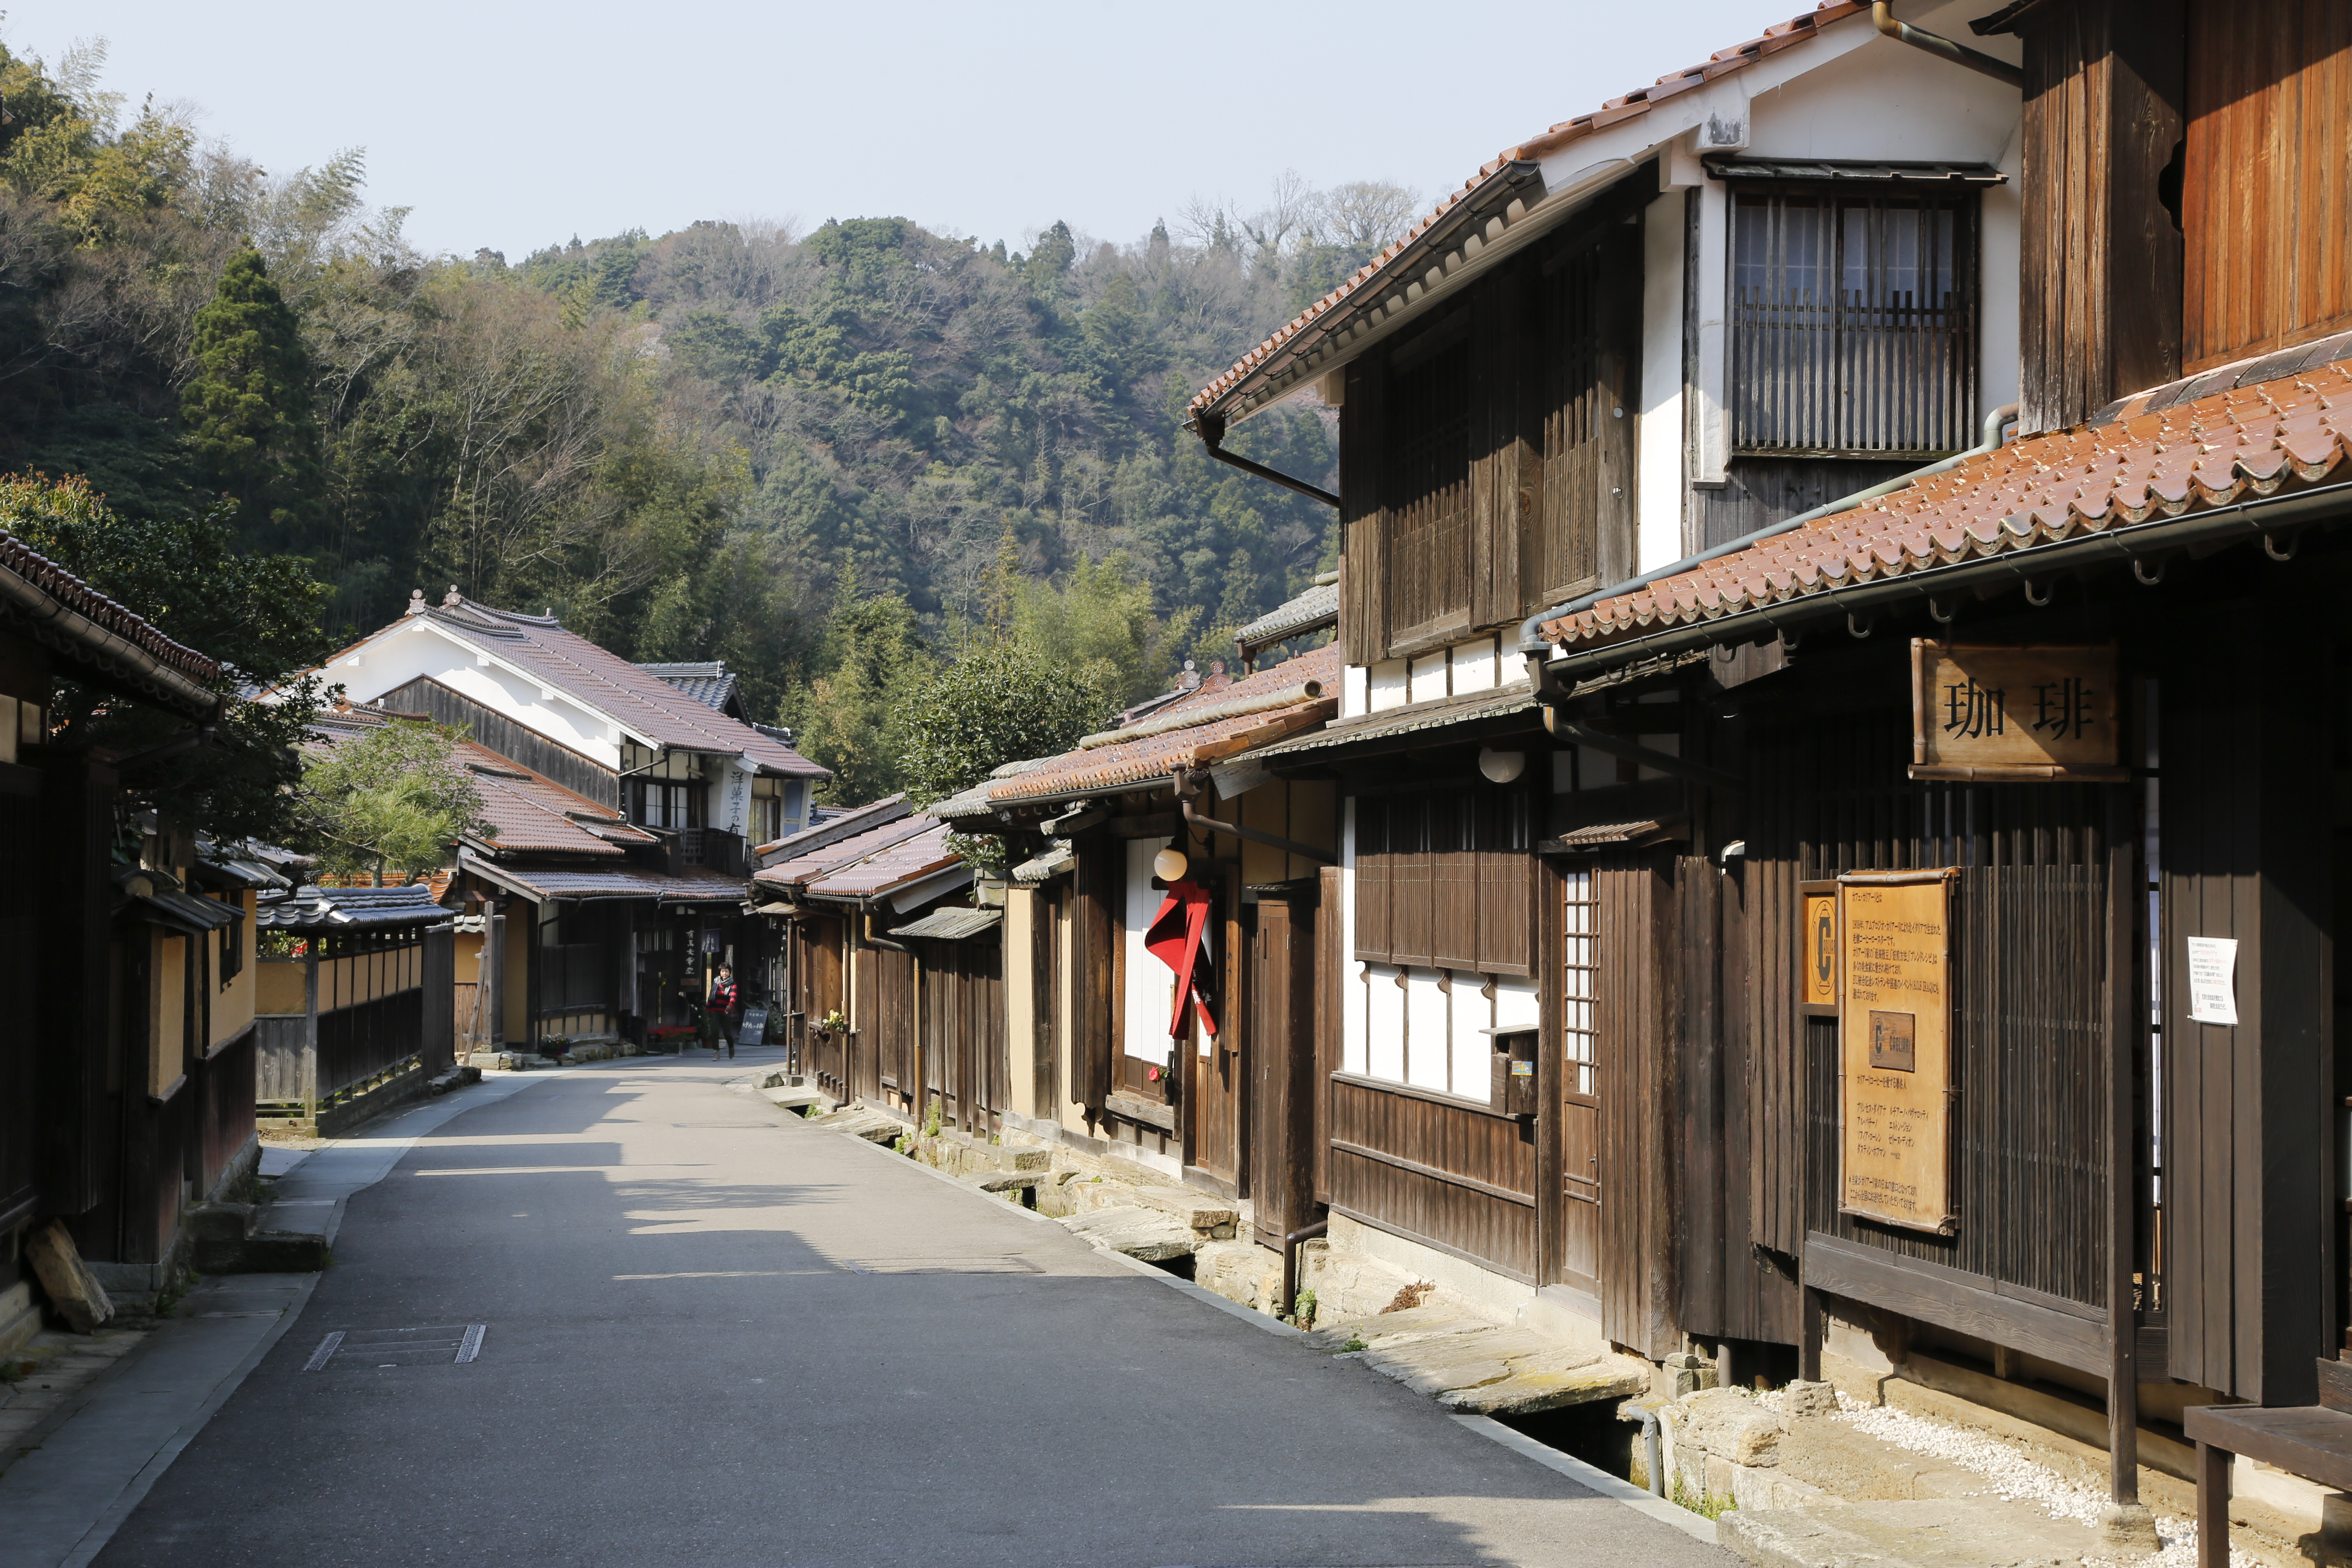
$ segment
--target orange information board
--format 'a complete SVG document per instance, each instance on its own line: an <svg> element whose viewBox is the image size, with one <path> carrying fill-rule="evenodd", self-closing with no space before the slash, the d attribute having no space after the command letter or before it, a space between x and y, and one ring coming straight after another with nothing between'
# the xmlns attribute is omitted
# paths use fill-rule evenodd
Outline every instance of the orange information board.
<svg viewBox="0 0 2352 1568"><path fill-rule="evenodd" d="M1843 1212L1904 1226L1950 1234L1956 1226L1949 1194L1951 904L1957 871L1851 874L1839 879L1841 1112L1840 1207Z"/></svg>

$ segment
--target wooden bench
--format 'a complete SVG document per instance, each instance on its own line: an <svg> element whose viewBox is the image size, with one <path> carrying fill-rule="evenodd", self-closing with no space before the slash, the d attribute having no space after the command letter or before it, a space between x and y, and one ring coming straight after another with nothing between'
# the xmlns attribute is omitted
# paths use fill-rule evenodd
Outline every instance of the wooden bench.
<svg viewBox="0 0 2352 1568"><path fill-rule="evenodd" d="M2352 1491L2352 1365L2324 1357L2318 1362L2320 1404L2306 1406L2264 1407L2248 1405L2191 1407L2184 1412L2185 1434L2197 1444L2199 1568L2227 1568L2231 1458L2240 1454L2340 1491Z"/></svg>

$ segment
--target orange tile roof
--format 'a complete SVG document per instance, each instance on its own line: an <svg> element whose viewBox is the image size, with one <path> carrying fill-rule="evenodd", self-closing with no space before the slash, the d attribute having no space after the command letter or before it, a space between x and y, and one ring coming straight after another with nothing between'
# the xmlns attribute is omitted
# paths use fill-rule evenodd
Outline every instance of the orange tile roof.
<svg viewBox="0 0 2352 1568"><path fill-rule="evenodd" d="M1731 73L1815 36L1822 26L1868 9L1857 0L1821 0L1813 10L1767 27L1758 36L1712 54L1706 61L1660 78L1655 83L1608 100L1593 110L1554 124L1542 132L1500 153L1390 247L1243 357L1195 395L1189 406L1193 416L1212 411L1243 385L1305 350L1351 314L1341 307L1377 279L1446 216L1516 164L1545 156L1580 139L1645 113L1657 103Z"/></svg>
<svg viewBox="0 0 2352 1568"><path fill-rule="evenodd" d="M2352 453L2352 332L2202 374L2121 400L2084 425L2016 441L1900 490L1540 625L1548 641L1580 650L1875 581L2106 531L2321 480Z"/></svg>
<svg viewBox="0 0 2352 1568"><path fill-rule="evenodd" d="M1076 749L1035 769L1003 779L989 786L988 800L996 805L1045 801L1166 778L1176 769L1200 766L1297 731L1330 716L1337 707L1333 698L1317 698L1299 704L1235 716L1097 747ZM1342 669L1339 645L1333 643L1220 688L1205 682L1200 690L1152 713L1146 722L1157 723L1181 714L1187 708L1208 709L1277 693L1309 680L1335 687Z"/></svg>
<svg viewBox="0 0 2352 1568"><path fill-rule="evenodd" d="M454 758L467 767L481 798L483 818L499 829L491 846L500 855L521 850L575 853L607 858L624 857L626 846L656 844L656 836L629 824L623 815L472 742L458 742Z"/></svg>

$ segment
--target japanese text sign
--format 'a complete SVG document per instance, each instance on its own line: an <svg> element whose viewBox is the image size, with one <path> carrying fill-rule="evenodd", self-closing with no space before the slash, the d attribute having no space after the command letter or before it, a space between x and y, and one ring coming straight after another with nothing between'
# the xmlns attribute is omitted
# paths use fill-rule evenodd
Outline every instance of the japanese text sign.
<svg viewBox="0 0 2352 1568"><path fill-rule="evenodd" d="M1834 1016L1839 996L1837 885L1833 882L1808 882L1800 885L1802 923L1801 942L1801 972L1799 982L1801 1004L1807 1015Z"/></svg>
<svg viewBox="0 0 2352 1568"><path fill-rule="evenodd" d="M1840 1211L1904 1226L1950 1234L1955 1223L1949 1198L1950 1045L1950 916L1954 871L1851 874L1839 881L1841 1113Z"/></svg>
<svg viewBox="0 0 2352 1568"><path fill-rule="evenodd" d="M2113 646L1963 645L1912 640L1914 742L1910 778L2003 781L2067 780L2121 781L2129 775L2121 764L2117 658Z"/></svg>

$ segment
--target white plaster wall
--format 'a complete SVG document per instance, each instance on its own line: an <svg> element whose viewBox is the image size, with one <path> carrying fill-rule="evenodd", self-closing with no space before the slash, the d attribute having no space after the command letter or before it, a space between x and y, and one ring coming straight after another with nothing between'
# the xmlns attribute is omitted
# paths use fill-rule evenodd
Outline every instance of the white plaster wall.
<svg viewBox="0 0 2352 1568"><path fill-rule="evenodd" d="M1405 705L1410 700L1408 693L1408 660L1392 658L1371 665L1367 668L1368 710L1376 711Z"/></svg>
<svg viewBox="0 0 2352 1568"><path fill-rule="evenodd" d="M1646 572L1683 556L1684 443L1683 262L1685 241L1684 195L1673 190L1651 204L1643 215L1644 268L1636 468L1637 568Z"/></svg>
<svg viewBox="0 0 2352 1568"><path fill-rule="evenodd" d="M1166 837L1129 840L1121 935L1124 966L1124 1013L1121 1048L1128 1057L1165 1066L1172 1060L1168 1029L1175 1000L1175 974L1145 948L1145 932L1164 895L1150 885L1153 857L1171 841Z"/></svg>
<svg viewBox="0 0 2352 1568"><path fill-rule="evenodd" d="M1433 972L1408 969L1404 995L1407 1037L1405 1081L1412 1086L1440 1091L1447 1089L1451 1069L1450 1015L1452 999L1441 987L1441 977Z"/></svg>
<svg viewBox="0 0 2352 1568"><path fill-rule="evenodd" d="M1396 984L1400 970L1394 965L1373 963L1360 966L1367 973L1361 986L1365 999L1366 1037L1364 1074L1372 1078L1402 1081L1405 1074L1404 1042L1406 990Z"/></svg>
<svg viewBox="0 0 2352 1568"><path fill-rule="evenodd" d="M1490 1098L1492 1038L1480 1031L1492 1026L1494 1004L1484 994L1485 977L1461 973L1454 977L1452 998L1452 1064L1450 1091L1455 1095L1485 1103Z"/></svg>
<svg viewBox="0 0 2352 1568"><path fill-rule="evenodd" d="M1341 1070L1360 1075L1367 1071L1368 1004L1361 966L1353 960L1354 931L1357 802L1352 796L1342 800L1340 847L1341 872L1340 879L1342 1041Z"/></svg>
<svg viewBox="0 0 2352 1568"><path fill-rule="evenodd" d="M407 621L345 655L324 671L330 682L342 684L353 702L370 702L419 677L429 678L551 740L616 769L620 763L620 732L614 724L561 694L548 695L536 680L496 663L482 663L480 653L426 620Z"/></svg>

